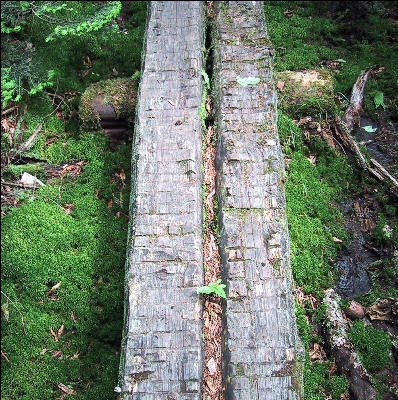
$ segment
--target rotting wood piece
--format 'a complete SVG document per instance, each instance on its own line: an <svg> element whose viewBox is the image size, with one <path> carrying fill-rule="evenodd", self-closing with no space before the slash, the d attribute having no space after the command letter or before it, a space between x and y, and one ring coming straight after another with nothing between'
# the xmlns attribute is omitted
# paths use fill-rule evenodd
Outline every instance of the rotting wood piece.
<svg viewBox="0 0 398 400"><path fill-rule="evenodd" d="M348 324L339 307L340 296L332 289L330 289L325 292L324 303L326 306L326 315L330 324L328 324L328 337L330 344L332 353L335 359L337 367L340 373L344 373L348 378L350 390L355 400L361 400L365 399L372 400L376 400L377 393L370 382L369 375L360 362L359 358L347 336Z"/></svg>

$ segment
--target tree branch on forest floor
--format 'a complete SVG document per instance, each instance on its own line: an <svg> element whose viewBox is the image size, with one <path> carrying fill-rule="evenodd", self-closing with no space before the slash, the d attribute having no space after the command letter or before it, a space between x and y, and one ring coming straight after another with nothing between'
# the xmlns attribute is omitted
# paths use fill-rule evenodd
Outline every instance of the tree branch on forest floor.
<svg viewBox="0 0 398 400"><path fill-rule="evenodd" d="M369 172L378 179L388 184L393 194L398 195L398 181L378 162L373 158L368 161L362 152L358 144L352 136L351 133L354 128L359 124L359 119L363 101L363 96L366 83L375 67L370 68L370 69L362 71L353 87L352 93L349 106L342 117L336 117L334 127L335 135L343 144L343 145L358 157L358 161L361 167Z"/></svg>

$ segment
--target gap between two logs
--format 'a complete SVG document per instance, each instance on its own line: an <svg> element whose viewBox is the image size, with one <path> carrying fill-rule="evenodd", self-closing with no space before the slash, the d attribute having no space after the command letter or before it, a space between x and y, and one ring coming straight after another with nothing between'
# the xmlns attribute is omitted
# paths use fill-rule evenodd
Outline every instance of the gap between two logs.
<svg viewBox="0 0 398 400"><path fill-rule="evenodd" d="M205 193L204 199L206 210L206 219L204 223L203 258L205 268L204 279L205 286L221 277L221 266L217 240L214 229L218 224L217 210L215 209L216 181L215 156L216 156L214 123L213 114L213 108L210 93L206 99L206 108L208 116L205 122L206 130L204 137L204 147L203 158ZM223 372L222 359L222 333L223 329L222 316L222 300L217 295L205 295L203 310L203 333L205 344L205 352L204 356L202 390L203 400L224 400ZM207 24L205 46L208 53L206 69L210 82L212 81L213 63L211 44L213 9L213 2L206 2Z"/></svg>

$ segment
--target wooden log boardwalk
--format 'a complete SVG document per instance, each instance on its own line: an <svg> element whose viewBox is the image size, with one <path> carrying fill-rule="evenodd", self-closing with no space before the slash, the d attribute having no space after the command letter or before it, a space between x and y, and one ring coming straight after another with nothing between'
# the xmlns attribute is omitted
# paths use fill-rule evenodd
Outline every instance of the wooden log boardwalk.
<svg viewBox="0 0 398 400"><path fill-rule="evenodd" d="M203 96L203 49L205 45L204 29L206 24L203 2L153 1L149 5L141 80L139 90L133 149L133 180L125 287L125 316L119 380L116 390L122 400L200 400L203 363L202 315L203 299L195 290L203 284L202 187L202 143L203 129L200 110ZM211 92L214 100L214 120L218 137L216 165L217 171L217 196L219 205L220 251L227 299L224 303L223 352L223 371L226 400L302 400L301 365L302 350L295 323L283 181L284 165L277 130L276 93L272 76L272 50L268 39L261 2L247 1L214 2L214 17L212 21L213 71Z"/></svg>

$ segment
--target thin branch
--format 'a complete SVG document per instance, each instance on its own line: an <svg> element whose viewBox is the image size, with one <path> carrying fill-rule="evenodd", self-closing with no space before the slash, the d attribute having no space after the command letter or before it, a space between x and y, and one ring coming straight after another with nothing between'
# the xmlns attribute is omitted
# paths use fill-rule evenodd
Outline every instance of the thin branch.
<svg viewBox="0 0 398 400"><path fill-rule="evenodd" d="M23 327L25 335L26 333L27 335L26 326L24 320L23 314L21 312L14 302L2 291L1 290L1 294L16 308L19 313L21 317Z"/></svg>
<svg viewBox="0 0 398 400"><path fill-rule="evenodd" d="M40 132L42 127L42 125L40 122L27 141L23 144L19 150L20 152L24 152L29 149L32 145L35 139Z"/></svg>
<svg viewBox="0 0 398 400"><path fill-rule="evenodd" d="M19 107L19 105L17 105L12 107L11 107L3 111L2 112L1 114L2 116L7 115L16 109L20 108Z"/></svg>
<svg viewBox="0 0 398 400"><path fill-rule="evenodd" d="M38 187L39 186L32 185L28 185L21 183L16 183L3 181L2 183L3 185L12 186L20 187L28 189L37 189Z"/></svg>
<svg viewBox="0 0 398 400"><path fill-rule="evenodd" d="M1 353L2 356L6 361L7 362L9 363L10 362L8 358L3 352L2 350Z"/></svg>

